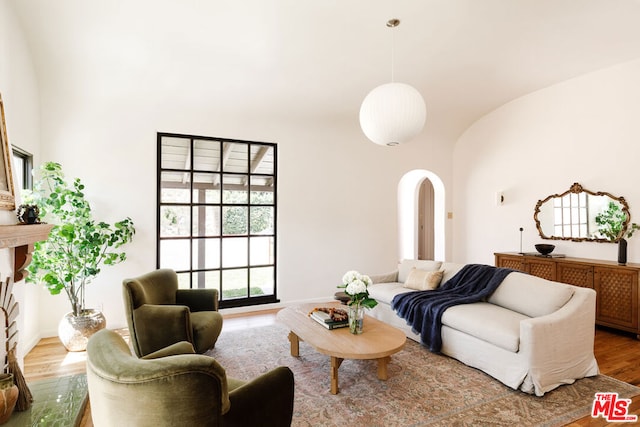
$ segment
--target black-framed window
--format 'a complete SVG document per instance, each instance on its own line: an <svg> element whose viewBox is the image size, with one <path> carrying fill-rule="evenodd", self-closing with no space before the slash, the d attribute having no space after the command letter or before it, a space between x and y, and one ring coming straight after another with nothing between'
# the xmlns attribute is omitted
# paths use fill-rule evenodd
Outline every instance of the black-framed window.
<svg viewBox="0 0 640 427"><path fill-rule="evenodd" d="M18 147L12 146L12 153L13 157L12 162L12 166L14 169L14 176L16 180L15 187L16 193L24 189L31 190L33 187L32 177L33 163L33 155Z"/></svg>
<svg viewBox="0 0 640 427"><path fill-rule="evenodd" d="M258 142L158 132L157 221L157 268L171 268L177 271L181 288L214 288L220 290L220 308L277 302L276 288L277 190L277 146L273 143Z"/></svg>

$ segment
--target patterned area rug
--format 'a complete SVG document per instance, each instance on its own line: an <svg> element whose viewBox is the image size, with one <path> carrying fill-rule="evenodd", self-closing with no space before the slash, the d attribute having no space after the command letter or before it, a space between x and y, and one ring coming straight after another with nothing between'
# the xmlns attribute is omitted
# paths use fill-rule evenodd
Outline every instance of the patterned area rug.
<svg viewBox="0 0 640 427"><path fill-rule="evenodd" d="M560 426L590 414L595 392L618 392L621 397L629 398L640 394L640 388L603 376L582 379L571 385L562 386L542 397L537 397L513 390L480 371L469 367L449 357L433 354L412 340L408 340L404 349L393 356L388 368L390 378L386 381L377 380L375 361L344 360L339 371L340 394L330 395L329 357L318 353L308 344L300 342L300 358L291 357L287 336L288 332L281 324L263 327L222 333L216 345L208 354L216 359L226 368L228 376L244 380L249 380L279 365L289 366L294 373L296 383L293 426L476 426L481 425L504 426Z"/></svg>

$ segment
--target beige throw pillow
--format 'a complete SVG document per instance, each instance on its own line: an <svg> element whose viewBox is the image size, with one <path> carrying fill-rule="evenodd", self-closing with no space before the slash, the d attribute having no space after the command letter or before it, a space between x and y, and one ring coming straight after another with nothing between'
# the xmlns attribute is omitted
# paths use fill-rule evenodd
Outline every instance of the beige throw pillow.
<svg viewBox="0 0 640 427"><path fill-rule="evenodd" d="M416 290L434 290L439 286L444 272L442 270L436 271L426 271L413 268L410 272L404 284L404 287Z"/></svg>

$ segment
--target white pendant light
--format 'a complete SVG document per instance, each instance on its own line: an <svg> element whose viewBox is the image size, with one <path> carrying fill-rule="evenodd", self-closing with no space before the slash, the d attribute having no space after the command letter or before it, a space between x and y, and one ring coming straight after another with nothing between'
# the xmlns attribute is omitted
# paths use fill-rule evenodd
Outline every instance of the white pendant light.
<svg viewBox="0 0 640 427"><path fill-rule="evenodd" d="M393 146L410 141L414 137L422 131L426 120L426 105L420 93L410 85L393 82L393 48L392 51L392 82L376 87L365 97L360 110L360 121L361 127L367 138L379 145ZM400 21L392 18L386 25L391 28L398 26Z"/></svg>

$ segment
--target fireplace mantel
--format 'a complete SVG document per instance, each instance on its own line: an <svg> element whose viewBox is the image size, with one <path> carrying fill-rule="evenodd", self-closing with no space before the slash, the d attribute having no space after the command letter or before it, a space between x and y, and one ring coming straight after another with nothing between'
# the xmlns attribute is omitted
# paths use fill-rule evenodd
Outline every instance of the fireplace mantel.
<svg viewBox="0 0 640 427"><path fill-rule="evenodd" d="M14 249L14 282L18 282L26 277L27 273L25 269L31 261L31 254L33 251L35 242L46 240L54 224L31 224L29 225L19 224L17 225L0 225L0 249L5 248Z"/></svg>

